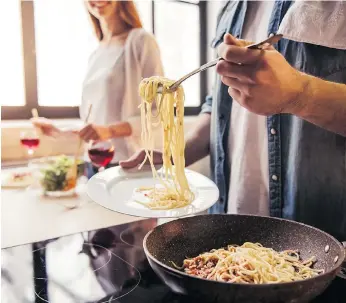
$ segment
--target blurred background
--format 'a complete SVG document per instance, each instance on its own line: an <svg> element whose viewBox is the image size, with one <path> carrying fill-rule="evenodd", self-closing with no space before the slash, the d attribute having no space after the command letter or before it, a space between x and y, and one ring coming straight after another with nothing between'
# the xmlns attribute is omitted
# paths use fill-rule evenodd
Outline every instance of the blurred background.
<svg viewBox="0 0 346 303"><path fill-rule="evenodd" d="M40 116L53 119L58 126L69 127L80 123L78 107L81 101L82 83L86 70L89 54L98 46L90 24L83 0L46 0L24 1L15 0L6 2L6 10L1 19L2 41L6 41L6 47L1 48L1 64L0 77L5 85L0 86L1 114L2 121L1 137L1 158L3 163L25 160L26 153L20 145L19 132L32 124L28 120L31 116L31 109L36 107ZM154 34L159 44L166 77L176 79L213 58L213 51L209 46L215 31L217 13L224 1L144 1L135 1L146 30ZM184 85L186 96L185 106L186 122L186 129L194 122L194 118L199 112L206 95L211 91L213 70L189 78ZM63 153L68 154L76 150L77 141L66 138L52 139L45 137L40 139L40 145L34 155L39 156L49 156ZM199 169L207 169L208 164Z"/></svg>

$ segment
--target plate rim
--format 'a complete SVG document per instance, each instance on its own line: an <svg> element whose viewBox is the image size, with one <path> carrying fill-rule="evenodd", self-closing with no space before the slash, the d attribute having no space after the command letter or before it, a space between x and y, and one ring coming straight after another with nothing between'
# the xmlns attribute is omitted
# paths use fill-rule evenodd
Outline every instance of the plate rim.
<svg viewBox="0 0 346 303"><path fill-rule="evenodd" d="M138 168L128 170L124 169L119 166L115 166L102 171L97 173L91 177L88 181L86 185L86 193L89 198L95 203L111 211L123 214L130 216L142 218L181 218L190 216L197 215L205 211L214 205L219 200L220 192L216 184L211 179L200 173L190 169L185 168L185 172L195 174L201 177L205 180L210 183L214 191L212 195L215 195L214 201L209 203L205 203L206 205L194 212L178 215L159 215L159 213L155 214L155 210L145 209L153 214L152 215L140 214L141 211L139 209L137 214L128 212L121 210L108 207L103 203L102 204L95 199L95 195L91 193L91 186L95 184L95 179L96 179L104 174L108 174L112 171L116 172L117 171L122 170L125 178L133 174L138 175L136 176L151 174L151 170L140 171L137 173L134 169L138 170ZM170 212L175 209L171 209L167 210L157 210L163 212ZM190 205L194 202L192 201ZM198 187L195 188L198 190ZM111 181L107 181L107 183Z"/></svg>

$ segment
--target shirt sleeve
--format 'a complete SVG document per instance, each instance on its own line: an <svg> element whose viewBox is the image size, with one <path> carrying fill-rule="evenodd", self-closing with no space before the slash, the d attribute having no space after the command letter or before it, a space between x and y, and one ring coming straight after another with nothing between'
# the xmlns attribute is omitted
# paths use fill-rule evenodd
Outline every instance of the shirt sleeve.
<svg viewBox="0 0 346 303"><path fill-rule="evenodd" d="M213 99L211 95L208 95L205 100L205 101L202 106L200 114L201 113L209 113L209 115L212 111L212 99Z"/></svg>
<svg viewBox="0 0 346 303"><path fill-rule="evenodd" d="M159 47L155 38L152 34L142 30L140 34L134 43L137 51L137 57L141 67L142 78L145 78L153 76L163 76L163 69Z"/></svg>
<svg viewBox="0 0 346 303"><path fill-rule="evenodd" d="M211 92L210 94L206 96L205 101L202 105L200 114L205 113L211 114L212 110L212 103L213 99L212 94ZM211 91L213 91L215 86L216 86L217 79L215 76L214 85ZM217 51L214 51L214 56L216 60L217 57Z"/></svg>
<svg viewBox="0 0 346 303"><path fill-rule="evenodd" d="M153 76L163 76L163 69L159 47L154 36L151 34L143 30L134 43L135 45L135 49L138 50L137 54L137 58L140 65L141 71L141 78L147 78ZM128 118L127 121L130 125L132 130L132 134L141 134L141 119L140 114L133 116Z"/></svg>

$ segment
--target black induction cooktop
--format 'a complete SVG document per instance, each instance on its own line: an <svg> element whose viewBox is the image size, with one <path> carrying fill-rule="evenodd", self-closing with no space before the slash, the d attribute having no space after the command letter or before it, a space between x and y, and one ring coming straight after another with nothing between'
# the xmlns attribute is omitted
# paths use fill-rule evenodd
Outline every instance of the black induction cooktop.
<svg viewBox="0 0 346 303"><path fill-rule="evenodd" d="M99 303L103 302L120 303L173 303L202 302L189 297L174 294L159 279L151 269L146 259L142 246L142 242L146 233L157 225L157 221L152 219L72 235L41 242L9 248L2 250L1 263L1 302L6 303L30 303L34 302L67 303ZM346 303L346 280L337 277L325 292L312 303Z"/></svg>

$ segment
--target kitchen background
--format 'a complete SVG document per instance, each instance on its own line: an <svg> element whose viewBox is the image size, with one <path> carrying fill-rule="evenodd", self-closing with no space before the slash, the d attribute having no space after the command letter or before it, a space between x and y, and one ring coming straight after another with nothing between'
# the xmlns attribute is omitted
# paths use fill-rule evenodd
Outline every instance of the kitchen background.
<svg viewBox="0 0 346 303"><path fill-rule="evenodd" d="M2 48L4 61L0 73L7 84L0 88L2 112L1 135L1 156L2 164L26 160L26 151L20 146L19 135L21 130L30 127L31 108L37 108L40 116L56 119L56 124L60 126L72 127L82 122L78 119L78 108L81 98L81 88L88 58L96 45L96 40L91 29L83 0L68 1L64 0L37 0L35 1L9 1L3 19L4 25L0 28L5 28L3 40L12 47ZM209 46L215 31L217 12L225 1L147 1L135 1L146 29L154 33L159 44L166 76L175 79L213 58L214 52ZM214 71L210 70L188 80L184 86L186 95L186 130L191 129L206 95L211 91ZM76 150L77 142L65 138L53 139L41 138L40 145L34 155L45 156L61 154L72 154ZM208 175L208 159L203 159L192 168Z"/></svg>

